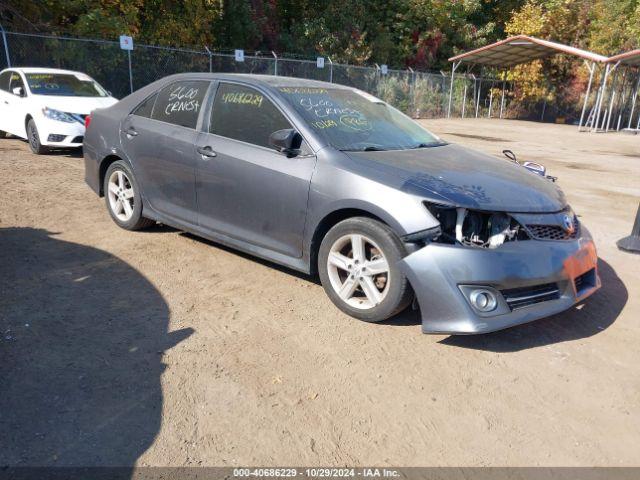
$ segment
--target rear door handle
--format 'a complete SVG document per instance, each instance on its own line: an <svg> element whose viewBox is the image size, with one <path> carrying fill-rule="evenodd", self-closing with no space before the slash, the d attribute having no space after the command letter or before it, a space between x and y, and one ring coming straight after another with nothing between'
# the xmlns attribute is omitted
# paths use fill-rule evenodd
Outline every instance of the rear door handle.
<svg viewBox="0 0 640 480"><path fill-rule="evenodd" d="M138 132L132 127L130 127L124 131L125 134L131 137L137 136L138 134Z"/></svg>
<svg viewBox="0 0 640 480"><path fill-rule="evenodd" d="M203 158L212 158L217 156L216 152L213 151L210 146L206 146L204 147L199 147L197 148L197 152L202 155Z"/></svg>

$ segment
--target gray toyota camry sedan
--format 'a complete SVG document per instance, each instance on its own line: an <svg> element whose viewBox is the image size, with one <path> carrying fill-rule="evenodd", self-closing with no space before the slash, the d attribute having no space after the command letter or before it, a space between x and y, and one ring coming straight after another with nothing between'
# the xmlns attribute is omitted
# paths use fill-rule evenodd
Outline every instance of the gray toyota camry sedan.
<svg viewBox="0 0 640 480"><path fill-rule="evenodd" d="M465 334L488 332L539 319L562 311L585 299L600 287L595 246L585 226L581 224L558 187L535 168L526 168L517 162L492 157L443 141L386 103L357 89L322 82L274 76L193 73L170 76L144 87L113 106L92 113L84 140L85 182L102 197L112 218L121 228L136 230L161 222L306 273L318 274L328 296L339 309L358 319L374 322L385 320L416 302L420 309L423 332Z"/></svg>

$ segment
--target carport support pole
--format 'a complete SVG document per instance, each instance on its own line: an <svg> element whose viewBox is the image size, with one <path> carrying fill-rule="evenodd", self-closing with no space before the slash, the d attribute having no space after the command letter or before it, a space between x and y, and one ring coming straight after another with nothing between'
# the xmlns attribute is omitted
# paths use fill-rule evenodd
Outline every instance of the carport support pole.
<svg viewBox="0 0 640 480"><path fill-rule="evenodd" d="M2 34L3 43L6 56L7 63L7 67L11 68L11 64L9 51L6 34L4 27L0 24L0 31Z"/></svg>
<svg viewBox="0 0 640 480"><path fill-rule="evenodd" d="M490 89L490 97L489 102L488 117L486 118L491 118L492 110L493 91L494 82L492 81Z"/></svg>
<svg viewBox="0 0 640 480"><path fill-rule="evenodd" d="M467 95L467 91L468 85L467 87L467 82L465 81L463 97L462 108L461 118L464 118L465 114L466 99Z"/></svg>
<svg viewBox="0 0 640 480"><path fill-rule="evenodd" d="M130 85L130 90L132 94L133 92L133 86L132 71L131 54L131 50L127 50L128 58L129 75Z"/></svg>
<svg viewBox="0 0 640 480"><path fill-rule="evenodd" d="M454 79L455 71L459 65L460 65L461 61L457 62L454 61L452 64L451 79L448 105L447 114L447 118L450 118L451 114L452 99L454 83Z"/></svg>
<svg viewBox="0 0 640 480"><path fill-rule="evenodd" d="M502 87L501 102L500 107L500 111L499 118L502 119L503 117L504 104L505 90L506 82L507 81L503 80Z"/></svg>
<svg viewBox="0 0 640 480"><path fill-rule="evenodd" d="M481 93L482 83L482 78L480 77L479 81L479 85L477 95L475 113L475 118L478 118L479 110L480 97Z"/></svg>
<svg viewBox="0 0 640 480"><path fill-rule="evenodd" d="M629 117L628 126L627 128L631 129L632 120L635 108L636 101L639 87L640 87L640 72L638 72L638 78L632 98L632 103Z"/></svg>
<svg viewBox="0 0 640 480"><path fill-rule="evenodd" d="M590 72L589 80L584 102L579 123L579 132L582 128L584 118L589 97L593 79L595 68L595 62L592 62L590 66L585 59L585 63Z"/></svg>
<svg viewBox="0 0 640 480"><path fill-rule="evenodd" d="M615 70L612 82L611 91L609 98L607 109L606 122L603 122L603 125L606 125L605 130L605 134L609 129L610 121L613 108L613 105L615 101L617 82L619 70Z"/></svg>
<svg viewBox="0 0 640 480"><path fill-rule="evenodd" d="M599 123L603 100L606 93L606 87L608 79L609 74L611 70L611 65L607 64L605 68L605 72L602 81L602 85L601 85L599 97L597 101L597 105L596 110L592 131L598 131L598 123ZM614 68L616 68L618 64L615 65Z"/></svg>

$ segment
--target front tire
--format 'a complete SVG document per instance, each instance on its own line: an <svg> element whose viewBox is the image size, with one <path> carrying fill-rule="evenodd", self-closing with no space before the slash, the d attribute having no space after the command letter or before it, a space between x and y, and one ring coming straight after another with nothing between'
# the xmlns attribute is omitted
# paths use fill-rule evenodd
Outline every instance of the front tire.
<svg viewBox="0 0 640 480"><path fill-rule="evenodd" d="M396 265L407 253L404 245L394 231L381 222L365 217L354 217L340 222L328 231L321 243L318 256L318 271L323 286L328 296L339 309L353 317L369 322L377 322L385 320L404 310L413 300L413 292L406 277Z"/></svg>
<svg viewBox="0 0 640 480"><path fill-rule="evenodd" d="M139 188L132 171L127 163L121 160L112 163L108 168L105 174L103 188L107 209L115 223L122 228L128 230L137 230L145 228L155 224L155 222L142 216L142 202Z"/></svg>
<svg viewBox="0 0 640 480"><path fill-rule="evenodd" d="M40 139L38 131L34 119L29 119L26 129L27 137L31 151L35 154L39 155L44 154L48 152L48 148L42 145Z"/></svg>

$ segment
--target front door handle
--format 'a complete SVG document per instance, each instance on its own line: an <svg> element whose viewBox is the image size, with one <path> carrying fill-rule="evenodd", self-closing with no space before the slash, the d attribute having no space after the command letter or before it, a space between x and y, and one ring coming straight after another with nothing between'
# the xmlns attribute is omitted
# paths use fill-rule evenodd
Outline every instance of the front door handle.
<svg viewBox="0 0 640 480"><path fill-rule="evenodd" d="M138 132L132 127L130 127L124 131L125 134L130 137L133 137L138 135Z"/></svg>
<svg viewBox="0 0 640 480"><path fill-rule="evenodd" d="M199 147L197 148L197 152L202 155L203 158L212 158L217 156L216 152L214 152L210 146L206 146L204 147Z"/></svg>

